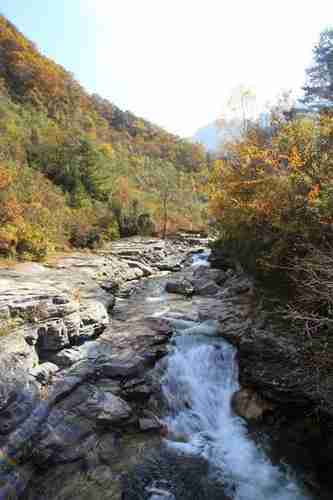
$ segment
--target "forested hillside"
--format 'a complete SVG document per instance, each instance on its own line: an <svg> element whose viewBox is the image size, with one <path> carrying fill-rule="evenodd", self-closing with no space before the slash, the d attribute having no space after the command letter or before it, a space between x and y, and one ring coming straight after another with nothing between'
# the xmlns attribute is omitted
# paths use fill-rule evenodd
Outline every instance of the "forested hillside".
<svg viewBox="0 0 333 500"><path fill-rule="evenodd" d="M66 70L41 54L34 45L9 22L0 15L0 253L4 256L19 256L42 259L49 251L70 246L79 247L92 247L120 235L164 233L181 227L200 228L204 225L203 206L206 198L199 190L200 180L205 174L206 155L200 145L193 145L130 113L122 111L108 101L96 95L89 95Z"/></svg>

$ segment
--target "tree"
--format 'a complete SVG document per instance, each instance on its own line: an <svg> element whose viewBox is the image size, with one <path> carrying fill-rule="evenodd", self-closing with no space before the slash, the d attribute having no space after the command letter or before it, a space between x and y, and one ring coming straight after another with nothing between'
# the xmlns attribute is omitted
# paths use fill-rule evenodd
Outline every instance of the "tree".
<svg viewBox="0 0 333 500"><path fill-rule="evenodd" d="M162 236L165 240L167 234L171 203L178 201L180 202L178 186L180 178L178 169L171 162L160 160L150 160L149 158L145 158L142 167L136 176L140 186L154 195L161 211L162 217Z"/></svg>
<svg viewBox="0 0 333 500"><path fill-rule="evenodd" d="M315 47L313 52L314 58L314 63L307 71L307 83L304 89L305 94L304 99L304 103L313 105L320 108L329 106L329 107L333 106L333 28L329 28L321 33L319 43Z"/></svg>
<svg viewBox="0 0 333 500"><path fill-rule="evenodd" d="M243 134L245 135L248 129L249 124L250 120L254 113L254 110L256 98L254 91L248 87L241 85L234 89L228 101L228 107L235 117L241 120L241 129Z"/></svg>

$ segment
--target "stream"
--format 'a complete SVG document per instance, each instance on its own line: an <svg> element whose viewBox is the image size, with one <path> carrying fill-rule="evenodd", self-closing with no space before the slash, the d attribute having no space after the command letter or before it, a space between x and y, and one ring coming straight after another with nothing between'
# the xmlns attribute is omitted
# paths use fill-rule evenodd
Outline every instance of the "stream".
<svg viewBox="0 0 333 500"><path fill-rule="evenodd" d="M145 307L156 316L170 316L175 332L171 342L170 353L155 370L162 374L161 387L161 397L164 403L164 414L163 421L167 432L161 446L148 454L146 462L137 466L130 475L124 496L126 500L144 499L155 500L215 499L252 500L299 500L312 498L303 489L293 472L284 464L273 465L263 448L249 436L245 422L234 414L231 407L232 396L239 388L237 354L235 348L216 335L216 326L213 320L200 323L194 321L174 318L169 311L184 303L185 299L164 292L163 280L149 280L145 288ZM208 265L206 253L193 258L193 265Z"/></svg>

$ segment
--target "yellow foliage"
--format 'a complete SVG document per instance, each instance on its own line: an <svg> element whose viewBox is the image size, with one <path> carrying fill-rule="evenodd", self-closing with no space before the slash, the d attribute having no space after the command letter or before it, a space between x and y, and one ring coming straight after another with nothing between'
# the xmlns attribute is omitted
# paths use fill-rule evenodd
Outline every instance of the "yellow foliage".
<svg viewBox="0 0 333 500"><path fill-rule="evenodd" d="M313 238L319 239L328 229L328 225L333 218L333 193L332 178L333 164L332 160L333 118L325 116L317 120L302 119L282 124L272 137L263 138L255 131L250 133L242 140L229 146L226 159L214 163L207 188L210 216L220 229L223 240L252 241L258 250L260 244L267 254L266 262L258 253L258 263L270 262L274 259L279 262L298 245Z"/></svg>

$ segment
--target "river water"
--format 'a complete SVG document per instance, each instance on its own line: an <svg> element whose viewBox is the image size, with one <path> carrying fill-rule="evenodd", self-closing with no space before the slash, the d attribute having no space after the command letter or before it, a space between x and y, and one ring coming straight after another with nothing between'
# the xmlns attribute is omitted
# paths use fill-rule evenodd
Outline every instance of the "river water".
<svg viewBox="0 0 333 500"><path fill-rule="evenodd" d="M302 500L310 498L287 466L273 465L263 449L249 436L245 422L233 413L231 405L232 396L239 389L238 376L238 364L235 348L215 335L216 326L212 320L200 324L193 322L174 319L175 332L170 353L162 362L163 368L161 391L165 406L164 422L167 433L163 446L168 458L159 467L159 473L152 467L136 473L145 475L144 481L138 481L134 473L135 492L124 497L130 499L169 500L182 500L186 498L208 499L259 500ZM155 315L168 314L168 298L161 287L156 287L152 296L146 298L146 303L155 305ZM207 265L206 254L194 257L193 265ZM169 474L168 465L178 463L173 472ZM188 479L197 463L201 465L196 468L189 485ZM214 486L209 494L209 488L202 487L204 478L206 485ZM186 486L179 489L179 482Z"/></svg>

